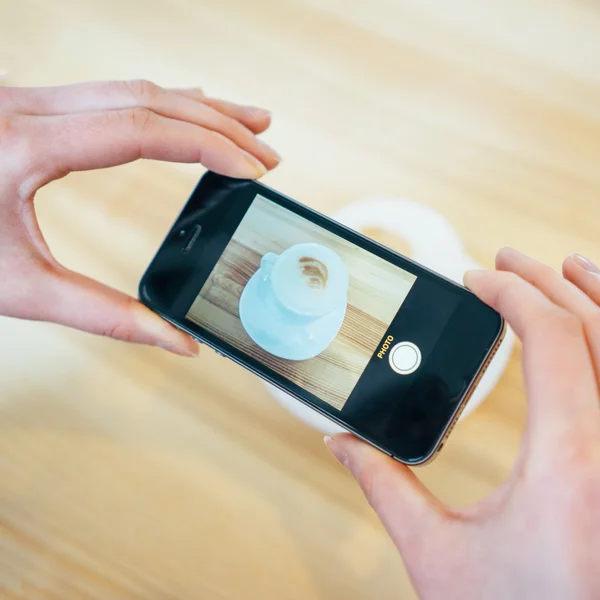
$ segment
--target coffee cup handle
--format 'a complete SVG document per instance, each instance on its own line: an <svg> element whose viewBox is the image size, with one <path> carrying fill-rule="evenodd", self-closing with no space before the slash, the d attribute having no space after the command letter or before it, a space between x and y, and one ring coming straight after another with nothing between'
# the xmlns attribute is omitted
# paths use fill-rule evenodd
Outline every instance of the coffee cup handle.
<svg viewBox="0 0 600 600"><path fill-rule="evenodd" d="M260 269L263 273L264 279L268 279L275 263L278 258L277 254L270 252L264 255L261 260Z"/></svg>

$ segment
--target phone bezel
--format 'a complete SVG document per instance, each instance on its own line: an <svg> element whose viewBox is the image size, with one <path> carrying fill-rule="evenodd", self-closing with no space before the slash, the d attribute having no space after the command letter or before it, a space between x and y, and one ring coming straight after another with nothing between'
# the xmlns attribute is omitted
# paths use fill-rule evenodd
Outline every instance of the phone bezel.
<svg viewBox="0 0 600 600"><path fill-rule="evenodd" d="M140 283L140 298L147 306L219 353L229 358L320 413L337 424L402 462L413 465L426 463L435 455L464 406L489 358L500 343L505 327L503 319L463 287L353 230L290 198L256 181L232 179L209 172L200 181L157 252ZM201 223L203 235L211 231L211 219L221 224L224 217L220 208L224 202L240 203L240 217L234 216L233 222L239 221L257 194L275 202L366 250L417 276L417 281L432 281L458 295L462 315L472 312L472 318L481 319L483 314L489 331L482 345L478 339L478 357L466 376L459 397L452 396L453 401L442 419L440 414L434 432L426 436L416 452L408 451L407 446L393 445L382 435L378 438L356 415L352 418L305 392L242 353L185 318L191 293L195 289L194 297L200 290L196 283L209 274L218 259L207 262L202 269L198 268L198 257L193 248L185 254L180 251L181 240L177 238L177 232L183 228ZM215 201L212 211L207 208L216 197L224 194L220 204ZM454 314L448 320L448 324L458 317ZM185 314L182 308L186 303ZM224 232L223 239L228 240Z"/></svg>

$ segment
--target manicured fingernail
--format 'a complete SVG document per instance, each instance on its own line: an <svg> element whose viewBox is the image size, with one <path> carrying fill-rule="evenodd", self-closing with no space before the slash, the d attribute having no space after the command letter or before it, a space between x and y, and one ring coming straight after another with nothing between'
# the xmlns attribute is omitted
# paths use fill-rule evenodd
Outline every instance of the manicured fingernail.
<svg viewBox="0 0 600 600"><path fill-rule="evenodd" d="M266 151L270 154L279 162L281 162L282 158L278 152L263 140L257 137L257 141L260 146Z"/></svg>
<svg viewBox="0 0 600 600"><path fill-rule="evenodd" d="M575 263L581 267L589 272L596 274L600 274L600 269L595 264L585 257L579 254L572 254L571 257Z"/></svg>
<svg viewBox="0 0 600 600"><path fill-rule="evenodd" d="M334 439L329 436L325 436L324 441L326 446L335 459L341 464L348 469L348 457L346 453L343 449Z"/></svg>
<svg viewBox="0 0 600 600"><path fill-rule="evenodd" d="M247 106L243 108L249 115L255 118L271 118L271 112L267 110L257 107L251 106Z"/></svg>
<svg viewBox="0 0 600 600"><path fill-rule="evenodd" d="M242 151L242 155L250 168L254 172L253 175L255 177L260 177L267 172L267 168L255 157L247 152Z"/></svg>

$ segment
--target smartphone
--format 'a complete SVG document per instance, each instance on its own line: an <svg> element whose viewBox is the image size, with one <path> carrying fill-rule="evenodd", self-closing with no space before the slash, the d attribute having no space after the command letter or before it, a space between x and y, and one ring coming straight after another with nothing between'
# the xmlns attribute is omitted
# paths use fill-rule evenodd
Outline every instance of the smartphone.
<svg viewBox="0 0 600 600"><path fill-rule="evenodd" d="M233 360L397 460L410 465L424 464L437 455L504 336L504 319L465 288L256 181L233 179L208 172L200 181L142 278L138 296L146 306L228 359Z"/></svg>

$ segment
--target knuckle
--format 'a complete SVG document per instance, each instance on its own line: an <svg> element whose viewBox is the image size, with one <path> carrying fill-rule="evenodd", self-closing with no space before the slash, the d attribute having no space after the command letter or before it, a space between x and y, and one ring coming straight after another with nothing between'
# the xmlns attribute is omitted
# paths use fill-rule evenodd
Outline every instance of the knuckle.
<svg viewBox="0 0 600 600"><path fill-rule="evenodd" d="M151 81L143 79L137 79L124 82L125 87L132 96L134 100L137 104L143 105L151 103L154 98L160 93L161 88Z"/></svg>
<svg viewBox="0 0 600 600"><path fill-rule="evenodd" d="M17 138L16 131L16 127L15 118L9 115L0 115L0 145L4 147L8 146L15 142Z"/></svg>
<svg viewBox="0 0 600 600"><path fill-rule="evenodd" d="M148 108L137 106L127 110L125 115L132 129L138 134L140 134L149 128L148 127L152 124L153 114Z"/></svg>
<svg viewBox="0 0 600 600"><path fill-rule="evenodd" d="M125 318L105 326L97 333L106 337L117 339L129 342L135 341L136 337L136 330L133 319L129 317L134 308L135 302L132 298L127 298L125 301L125 311L124 309Z"/></svg>
<svg viewBox="0 0 600 600"><path fill-rule="evenodd" d="M110 338L129 342L133 341L134 337L134 332L132 328L126 324L118 323L107 327L100 332L103 336Z"/></svg>
<svg viewBox="0 0 600 600"><path fill-rule="evenodd" d="M43 156L43 144L39 144L39 134L27 127L27 117L16 115L0 115L0 151L3 157L2 170L5 176L9 175L20 176L32 170Z"/></svg>

